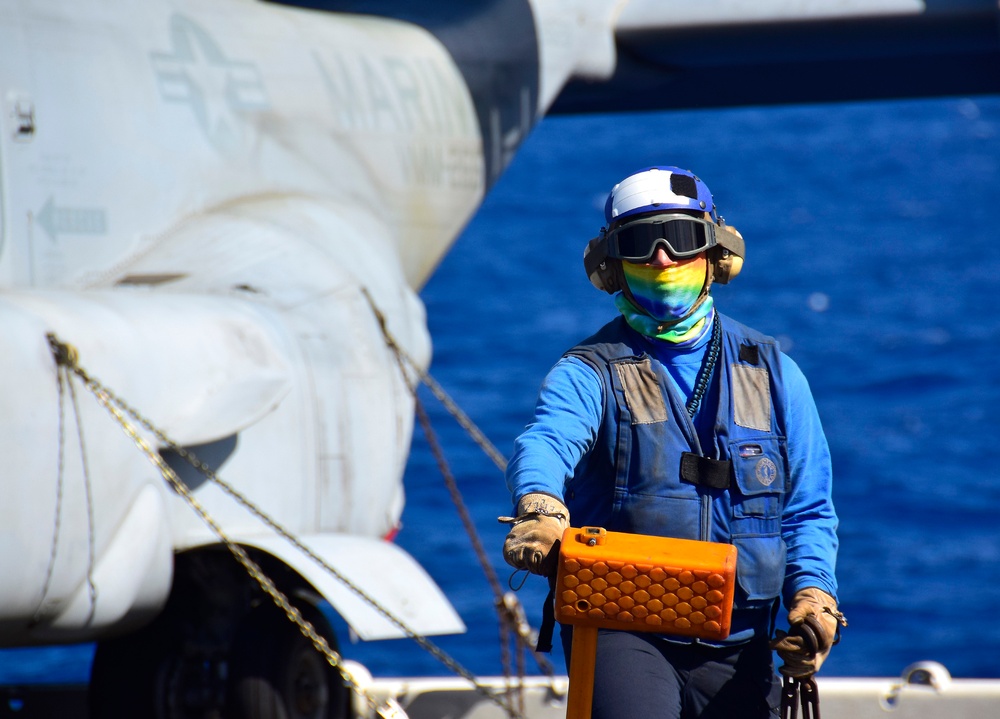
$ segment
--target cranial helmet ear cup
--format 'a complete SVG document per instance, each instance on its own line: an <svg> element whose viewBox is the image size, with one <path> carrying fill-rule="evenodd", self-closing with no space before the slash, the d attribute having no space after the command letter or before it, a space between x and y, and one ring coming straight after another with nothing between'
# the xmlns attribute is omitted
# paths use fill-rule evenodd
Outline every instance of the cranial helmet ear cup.
<svg viewBox="0 0 1000 719"><path fill-rule="evenodd" d="M716 228L717 245L712 249L713 281L722 284L727 284L740 273L744 262L745 252L745 245L742 235L733 227L720 223Z"/></svg>
<svg viewBox="0 0 1000 719"><path fill-rule="evenodd" d="M585 270L590 281L598 290L613 294L622 289L619 274L616 270L617 260L608 257L606 234L603 227L600 236L589 241L583 256Z"/></svg>
<svg viewBox="0 0 1000 719"><path fill-rule="evenodd" d="M743 263L743 259L727 250L716 247L713 262L713 282L721 284L727 284L740 273Z"/></svg>

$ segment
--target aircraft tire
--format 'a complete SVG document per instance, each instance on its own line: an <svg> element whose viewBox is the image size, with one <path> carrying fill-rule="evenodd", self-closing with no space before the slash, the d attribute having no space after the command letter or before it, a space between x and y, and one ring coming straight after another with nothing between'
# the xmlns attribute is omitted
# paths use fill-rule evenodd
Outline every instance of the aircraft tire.
<svg viewBox="0 0 1000 719"><path fill-rule="evenodd" d="M273 606L262 606L252 612L242 626L233 648L230 669L230 697L228 703L231 719L345 719L349 717L350 696L341 676L301 633L297 627ZM303 613L336 651L337 645L329 625L318 611Z"/></svg>
<svg viewBox="0 0 1000 719"><path fill-rule="evenodd" d="M179 646L163 622L155 622L133 634L98 642L92 666L89 690L89 716L93 719L123 719L140 716L155 718L170 717L176 714L168 707L179 665Z"/></svg>

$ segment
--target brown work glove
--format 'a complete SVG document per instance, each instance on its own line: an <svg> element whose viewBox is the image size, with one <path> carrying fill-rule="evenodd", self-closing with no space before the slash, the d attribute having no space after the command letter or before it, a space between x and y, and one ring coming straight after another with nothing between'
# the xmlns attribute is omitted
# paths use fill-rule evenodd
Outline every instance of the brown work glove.
<svg viewBox="0 0 1000 719"><path fill-rule="evenodd" d="M838 639L837 632L839 626L848 626L845 617L838 609L835 599L818 588L810 587L799 591L794 595L788 617L791 632L778 631L771 646L785 663L779 670L783 675L793 677L808 677L817 672L829 654L831 648Z"/></svg>
<svg viewBox="0 0 1000 719"><path fill-rule="evenodd" d="M524 569L532 573L545 576L549 575L554 569L558 554L558 549L553 553L553 546L560 540L565 529L569 527L569 511L558 499L546 494L534 493L523 496L517 505L517 518L503 517L497 518L500 522L512 525L503 545L503 554L506 562L517 569Z"/></svg>

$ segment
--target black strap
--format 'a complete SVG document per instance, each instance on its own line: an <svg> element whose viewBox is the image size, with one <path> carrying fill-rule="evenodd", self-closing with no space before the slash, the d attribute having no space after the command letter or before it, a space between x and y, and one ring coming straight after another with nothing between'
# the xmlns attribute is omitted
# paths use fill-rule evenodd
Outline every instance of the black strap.
<svg viewBox="0 0 1000 719"><path fill-rule="evenodd" d="M775 634L777 620L781 605L781 600L780 596L774 599L771 606L767 635L768 638L774 638Z"/></svg>
<svg viewBox="0 0 1000 719"><path fill-rule="evenodd" d="M550 653L552 649L552 639L554 632L555 623L554 614L554 595L556 583L556 573L554 572L548 577L549 587L549 591L544 602L542 612L542 620L538 632L535 652Z"/></svg>
<svg viewBox="0 0 1000 719"><path fill-rule="evenodd" d="M700 456L690 452L683 452L681 457L680 470L681 479L689 483L700 486L705 486L717 489L725 489L729 488L731 480L732 463L728 460L716 460Z"/></svg>

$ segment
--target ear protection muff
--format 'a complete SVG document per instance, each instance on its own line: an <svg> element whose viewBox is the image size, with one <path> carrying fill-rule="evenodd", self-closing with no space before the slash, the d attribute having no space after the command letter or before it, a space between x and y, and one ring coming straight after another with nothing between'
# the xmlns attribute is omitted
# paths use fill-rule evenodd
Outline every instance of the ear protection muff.
<svg viewBox="0 0 1000 719"><path fill-rule="evenodd" d="M585 270L590 281L597 289L611 294L615 294L623 289L621 277L620 260L608 257L607 246L606 228L602 227L599 236L589 241L584 251L583 257Z"/></svg>
<svg viewBox="0 0 1000 719"><path fill-rule="evenodd" d="M716 226L716 245L709 250L708 257L713 266L712 281L722 284L727 284L741 272L745 255L745 243L739 231L725 223L724 219L720 218ZM589 241L583 256L585 270L590 281L597 289L614 295L623 289L623 282L620 260L608 256L607 247L607 229L602 227L599 236Z"/></svg>
<svg viewBox="0 0 1000 719"><path fill-rule="evenodd" d="M724 219L720 217L716 229L716 246L710 249L709 257L713 267L713 281L722 284L727 284L740 273L744 262L745 254L745 242L738 230L726 224Z"/></svg>

